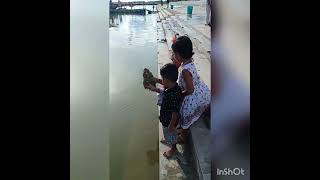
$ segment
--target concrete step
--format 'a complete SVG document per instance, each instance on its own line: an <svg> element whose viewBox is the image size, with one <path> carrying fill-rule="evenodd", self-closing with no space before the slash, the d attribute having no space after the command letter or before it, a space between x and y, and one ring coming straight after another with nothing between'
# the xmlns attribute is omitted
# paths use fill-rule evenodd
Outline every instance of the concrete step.
<svg viewBox="0 0 320 180"><path fill-rule="evenodd" d="M184 25L190 27L188 28L192 28L192 29L200 34L201 34L201 36L209 41L210 41L211 37L210 30L209 26L204 25L204 24L200 26L203 28L205 28L209 31L205 32L206 33L200 31L196 28L189 24L188 23L186 20L181 18L182 17L176 16L177 19L181 21Z"/></svg>
<svg viewBox="0 0 320 180"><path fill-rule="evenodd" d="M164 18L161 12L159 11L158 13L160 21L164 20Z"/></svg>
<svg viewBox="0 0 320 180"><path fill-rule="evenodd" d="M191 126L190 131L190 140L192 147L192 152L194 157L199 180L211 180L211 164L209 146L210 148L210 131L205 124L204 119L201 118Z"/></svg>
<svg viewBox="0 0 320 180"><path fill-rule="evenodd" d="M205 34L202 32L201 32L188 23L185 19L182 19L182 18L178 16L174 16L174 19L180 23L180 25L184 27L185 28L187 28L199 34L200 37L209 42L210 42L210 34ZM210 33L209 31L208 33Z"/></svg>
<svg viewBox="0 0 320 180"><path fill-rule="evenodd" d="M161 6L157 6L157 9L158 13L157 13L159 17L160 21L162 21L162 20L166 18L164 18L161 8L162 10Z"/></svg>
<svg viewBox="0 0 320 180"><path fill-rule="evenodd" d="M162 23L160 22L161 23L157 23L157 38L159 43L161 40L166 38L165 35L164 31L163 30Z"/></svg>
<svg viewBox="0 0 320 180"><path fill-rule="evenodd" d="M164 18L167 18L168 16L164 11L162 7L161 12Z"/></svg>
<svg viewBox="0 0 320 180"><path fill-rule="evenodd" d="M211 46L207 40L203 38L199 37L198 33L193 30L193 29L183 25L180 20L175 18L175 16L171 16L170 18L167 18L167 22L169 23L172 33L173 34L179 33L177 34L182 35L188 34L188 35L192 41L195 47L198 49L199 53L204 54L202 55L206 57L207 60L211 62L210 57L210 52L207 51L210 51Z"/></svg>
<svg viewBox="0 0 320 180"><path fill-rule="evenodd" d="M165 14L169 15L167 16L172 16L172 14L168 9L162 8Z"/></svg>
<svg viewBox="0 0 320 180"><path fill-rule="evenodd" d="M166 19L167 16L168 15L163 12L163 8L160 6L158 6L158 14L164 19Z"/></svg>
<svg viewBox="0 0 320 180"><path fill-rule="evenodd" d="M176 23L173 21L172 17L171 17L167 19L169 24L170 24L171 29L176 35L178 33L180 35L184 34L184 32L182 28Z"/></svg>
<svg viewBox="0 0 320 180"><path fill-rule="evenodd" d="M210 62L210 60L211 42L200 34L193 28L185 23L174 16L173 15L172 19L177 22L178 25L184 30L184 34L188 34L188 35L192 40L192 41L194 44L198 49L201 53L205 54L205 55Z"/></svg>
<svg viewBox="0 0 320 180"><path fill-rule="evenodd" d="M172 37L174 36L174 32L171 30L171 26L168 21L169 20L165 20L163 21L162 21L165 34L166 37L169 50L169 51L171 50L172 42Z"/></svg>

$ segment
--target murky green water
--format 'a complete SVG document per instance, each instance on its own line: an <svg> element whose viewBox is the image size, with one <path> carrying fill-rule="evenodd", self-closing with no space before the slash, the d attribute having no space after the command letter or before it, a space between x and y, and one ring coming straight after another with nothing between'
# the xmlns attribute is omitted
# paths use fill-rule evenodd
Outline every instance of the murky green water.
<svg viewBox="0 0 320 180"><path fill-rule="evenodd" d="M110 180L129 180L133 179L142 180L155 180L159 179L158 152L158 108L156 104L156 94L150 92L144 89L142 83L142 74L143 68L147 67L157 75L157 45L156 22L156 14L146 15L147 16L133 15L118 15L110 18L114 27L109 28L109 98L110 131L109 136Z"/></svg>

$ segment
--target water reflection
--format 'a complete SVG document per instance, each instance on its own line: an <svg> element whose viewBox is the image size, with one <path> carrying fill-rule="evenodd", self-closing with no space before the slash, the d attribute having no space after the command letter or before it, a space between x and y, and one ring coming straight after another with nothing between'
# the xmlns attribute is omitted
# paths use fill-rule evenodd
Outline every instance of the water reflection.
<svg viewBox="0 0 320 180"><path fill-rule="evenodd" d="M158 165L159 163L159 144L156 149L152 150L148 150L146 154L148 162L149 165L151 166ZM157 140L156 144L157 144L160 142Z"/></svg>
<svg viewBox="0 0 320 180"><path fill-rule="evenodd" d="M122 24L122 15L116 14L110 14L109 27L115 27L119 25L121 22Z"/></svg>

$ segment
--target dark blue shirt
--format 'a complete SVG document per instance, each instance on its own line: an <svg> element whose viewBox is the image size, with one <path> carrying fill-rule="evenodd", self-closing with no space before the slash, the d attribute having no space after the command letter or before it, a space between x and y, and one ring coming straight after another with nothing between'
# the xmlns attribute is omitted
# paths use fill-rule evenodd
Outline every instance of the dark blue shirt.
<svg viewBox="0 0 320 180"><path fill-rule="evenodd" d="M174 87L167 89L163 92L163 98L160 110L160 118L159 116L160 121L164 127L168 127L171 121L172 114L173 112L178 113L179 113L181 105L183 99L182 92L181 88L179 87L177 83L176 84Z"/></svg>

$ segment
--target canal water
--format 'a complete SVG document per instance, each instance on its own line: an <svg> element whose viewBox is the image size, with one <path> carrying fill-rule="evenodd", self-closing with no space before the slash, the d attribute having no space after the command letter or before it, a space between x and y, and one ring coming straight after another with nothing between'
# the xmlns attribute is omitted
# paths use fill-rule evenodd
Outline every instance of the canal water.
<svg viewBox="0 0 320 180"><path fill-rule="evenodd" d="M143 15L120 15L110 16L109 41L109 108L110 122L109 147L110 167L109 171L111 180L128 180L132 179L147 180L159 180L159 167L158 138L159 134L158 123L158 108L156 104L156 94L148 91L143 88L142 81L142 73L144 68L148 68L155 74L157 74L157 41L156 14Z"/></svg>

